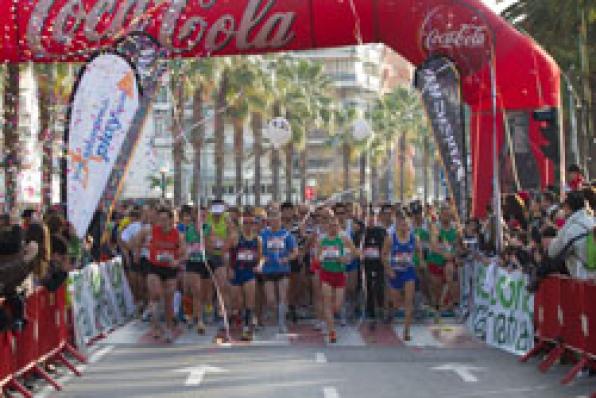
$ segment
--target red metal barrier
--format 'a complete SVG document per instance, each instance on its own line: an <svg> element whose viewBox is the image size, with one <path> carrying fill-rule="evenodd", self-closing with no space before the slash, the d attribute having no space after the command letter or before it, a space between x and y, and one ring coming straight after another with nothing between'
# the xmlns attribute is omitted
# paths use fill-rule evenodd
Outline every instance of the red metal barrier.
<svg viewBox="0 0 596 398"><path fill-rule="evenodd" d="M61 387L44 369L45 364L49 362L60 361L78 376L80 372L64 357L64 352L68 352L83 363L86 359L78 353L68 342L69 331L66 320L66 289L63 285L57 292L51 293L41 288L27 298L25 309L26 324L22 331L13 333L7 332L0 334L0 393L6 388L12 388L27 398L33 395L17 380L35 374L44 379L56 389L60 391Z"/></svg>
<svg viewBox="0 0 596 398"><path fill-rule="evenodd" d="M550 347L550 351L538 367L544 373L567 353L575 353L569 357L577 359L576 363L560 382L566 384L572 381L582 369L589 367L596 368L596 284L592 282L582 281L560 276L554 276L546 279L542 282L540 288L535 297L536 346L519 360L525 361Z"/></svg>

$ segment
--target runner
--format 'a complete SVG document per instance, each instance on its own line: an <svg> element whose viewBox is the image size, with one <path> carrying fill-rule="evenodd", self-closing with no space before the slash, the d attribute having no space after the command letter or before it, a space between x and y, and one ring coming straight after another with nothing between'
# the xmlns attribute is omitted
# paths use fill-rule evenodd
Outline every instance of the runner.
<svg viewBox="0 0 596 398"><path fill-rule="evenodd" d="M414 256L414 263L416 268L417 280L417 290L415 294L415 314L418 314L416 318L424 318L426 314L424 303L428 304L431 303L428 270L426 263L430 248L430 232L428 223L426 222L422 204L419 201L411 202L410 211L412 215L412 224L415 234L419 241L422 253L420 256L417 251Z"/></svg>
<svg viewBox="0 0 596 398"><path fill-rule="evenodd" d="M211 205L210 210L207 216L205 228L205 233L207 256L207 265L213 274L214 279L213 282L220 292L223 303L219 303L219 314L220 319L218 329L219 338L223 338L225 330L224 317L225 310L228 302L228 278L226 265L229 261L229 254L227 250L230 246L228 241L230 224L226 218L225 207L225 203L220 200L214 200Z"/></svg>
<svg viewBox="0 0 596 398"><path fill-rule="evenodd" d="M158 311L159 305L163 299L165 310L166 328L164 336L166 342L172 342L172 332L174 325L174 313L173 302L178 270L186 255L186 248L184 238L175 227L172 210L163 207L159 209L156 223L152 226L149 247L149 268L147 280L149 291L149 299L152 312L152 330L154 338L159 338L162 332L159 322L160 317ZM149 235L149 231L145 230L139 236L139 242L145 242Z"/></svg>
<svg viewBox="0 0 596 398"><path fill-rule="evenodd" d="M323 309L325 319L327 326L329 342L334 344L337 340L337 335L334 324L334 317L341 309L343 304L344 292L346 284L346 264L352 260L352 255L358 255L357 250L350 239L340 232L340 226L336 217L329 211L326 220L326 236L320 241L318 251L318 257L321 262L320 278L322 285Z"/></svg>
<svg viewBox="0 0 596 398"><path fill-rule="evenodd" d="M411 340L410 329L412 318L413 304L416 276L413 258L415 252L421 253L420 246L414 233L410 226L406 217L402 211L398 211L396 215L396 229L385 241L383 249L383 257L389 280L390 291L392 296L392 301L397 309L400 305L404 308L405 316L403 336L405 341Z"/></svg>
<svg viewBox="0 0 596 398"><path fill-rule="evenodd" d="M196 326L196 330L199 335L205 334L206 329L203 318L203 310L204 296L201 291L210 283L210 275L207 269L206 258L206 248L205 243L201 236L204 232L205 226L198 219L192 217L192 209L187 209L182 215L182 222L184 226L184 234L187 247L187 252L188 260L186 264L185 281L185 291L192 297L192 317L189 323L189 327L192 328Z"/></svg>
<svg viewBox="0 0 596 398"><path fill-rule="evenodd" d="M143 303L144 299L143 295L144 287L144 277L139 259L134 257L134 252L135 248L134 241L135 236L139 234L142 229L141 214L139 207L135 207L130 210L129 215L131 222L123 230L120 234L120 245L123 251L123 255L125 259L125 263L129 264L129 280L135 303L137 306L137 310L139 317L142 313Z"/></svg>
<svg viewBox="0 0 596 398"><path fill-rule="evenodd" d="M289 316L293 323L297 323L297 317L296 308L301 293L300 276L302 265L302 259L299 255L290 262L289 289L288 293L289 311ZM296 210L292 203L288 202L284 202L281 206L282 227L291 233L299 249L300 236L299 225L296 221Z"/></svg>
<svg viewBox="0 0 596 398"><path fill-rule="evenodd" d="M252 340L256 324L255 311L255 275L254 271L260 261L262 254L262 241L258 234L260 222L254 217L254 213L251 209L247 209L244 214L242 222L241 231L234 236L233 246L235 247L236 259L233 270L234 276L231 281L233 293L235 300L234 308L244 308L243 320L244 324L242 338L245 340Z"/></svg>
<svg viewBox="0 0 596 398"><path fill-rule="evenodd" d="M308 255L311 292L311 298L312 302L314 319L312 328L316 331L321 331L325 325L323 310L323 302L321 290L320 269L321 265L317 253L320 242L325 235L322 226L323 214L323 210L319 208L314 211L309 222L306 232L308 234L306 248Z"/></svg>
<svg viewBox="0 0 596 398"><path fill-rule="evenodd" d="M435 310L435 321L439 323L442 309L452 309L453 305L453 295L457 290L454 285L455 281L454 275L455 271L455 255L460 239L460 235L456 227L453 222L452 211L449 207L445 206L441 208L439 216L439 224L434 227L431 233L431 237L430 252L428 256L428 267L431 277L431 297L433 306Z"/></svg>
<svg viewBox="0 0 596 398"><path fill-rule="evenodd" d="M385 274L381 255L386 235L387 235L386 229L377 224L377 218L371 206L367 217L367 224L364 237L363 248L363 254L367 295L366 300L366 310L369 321L369 329L375 330L384 305L385 281Z"/></svg>
<svg viewBox="0 0 596 398"><path fill-rule="evenodd" d="M378 219L379 219L379 223L386 231L386 236L391 236L395 230L394 217L394 209L392 205L388 203L386 203L381 206ZM385 284L384 301L385 323L389 324L393 323L395 306L392 300L392 296L389 284Z"/></svg>
<svg viewBox="0 0 596 398"><path fill-rule="evenodd" d="M287 333L286 321L288 285L288 277L290 273L290 261L296 259L298 252L296 247L296 243L290 232L282 228L281 223L281 214L279 208L273 207L269 210L268 219L270 228L264 230L261 234L263 250L263 258L259 267L259 272L262 272L265 285L265 291L268 307L271 309L275 308L277 302L277 314L278 326L281 333ZM275 290L277 286L278 296L276 301Z"/></svg>
<svg viewBox="0 0 596 398"><path fill-rule="evenodd" d="M356 296L358 280L359 260L358 256L352 256L352 260L346 265L346 277L345 300L340 315L340 321L342 326L346 325L348 316L352 321L355 314L357 298ZM341 202L336 204L335 209L335 216L340 224L340 229L344 236L354 242L354 221L348 211L348 206ZM348 251L345 255L350 255L348 247L344 249Z"/></svg>

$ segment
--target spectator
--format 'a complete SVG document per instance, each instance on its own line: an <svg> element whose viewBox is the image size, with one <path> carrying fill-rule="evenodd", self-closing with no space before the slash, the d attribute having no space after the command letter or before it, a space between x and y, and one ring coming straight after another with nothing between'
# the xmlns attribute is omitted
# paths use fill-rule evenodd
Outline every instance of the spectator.
<svg viewBox="0 0 596 398"><path fill-rule="evenodd" d="M596 223L593 215L589 209L587 209L583 192L577 191L573 191L568 194L564 204L564 208L569 215L563 227L559 231L548 247L548 253L550 257L555 258L563 256L568 270L572 277L580 279L596 279L596 272L590 272L587 268L587 234L591 233Z"/></svg>
<svg viewBox="0 0 596 398"><path fill-rule="evenodd" d="M571 164L568 169L567 181L566 192L574 191L578 191L582 189L584 182L584 177L582 172L580 168L577 164Z"/></svg>

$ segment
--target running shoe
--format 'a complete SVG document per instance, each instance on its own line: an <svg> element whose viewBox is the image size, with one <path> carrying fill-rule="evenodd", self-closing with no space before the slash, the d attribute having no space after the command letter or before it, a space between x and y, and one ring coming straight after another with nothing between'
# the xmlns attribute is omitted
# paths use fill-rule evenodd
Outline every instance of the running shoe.
<svg viewBox="0 0 596 398"><path fill-rule="evenodd" d="M206 332L206 328L205 324L201 321L202 322L198 322L196 327L197 333L197 334L202 335L204 335Z"/></svg>
<svg viewBox="0 0 596 398"><path fill-rule="evenodd" d="M316 331L322 331L323 327L323 322L318 320L315 320L313 324L313 330Z"/></svg>
<svg viewBox="0 0 596 398"><path fill-rule="evenodd" d="M333 344L337 342L337 335L335 330L331 330L329 333L329 343Z"/></svg>
<svg viewBox="0 0 596 398"><path fill-rule="evenodd" d="M245 341L252 341L253 337L253 331L252 327L248 326L244 326L242 336L242 340Z"/></svg>

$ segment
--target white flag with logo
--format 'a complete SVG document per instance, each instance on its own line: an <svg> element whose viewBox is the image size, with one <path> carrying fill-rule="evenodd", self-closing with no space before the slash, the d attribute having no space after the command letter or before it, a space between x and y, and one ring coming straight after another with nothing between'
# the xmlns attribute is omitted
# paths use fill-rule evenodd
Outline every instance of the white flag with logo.
<svg viewBox="0 0 596 398"><path fill-rule="evenodd" d="M80 238L84 236L103 192L119 152L139 106L139 93L136 75L130 64L123 58L115 54L108 53L97 56L87 64L79 79L71 105L68 136L67 201L68 220L71 222Z"/></svg>

